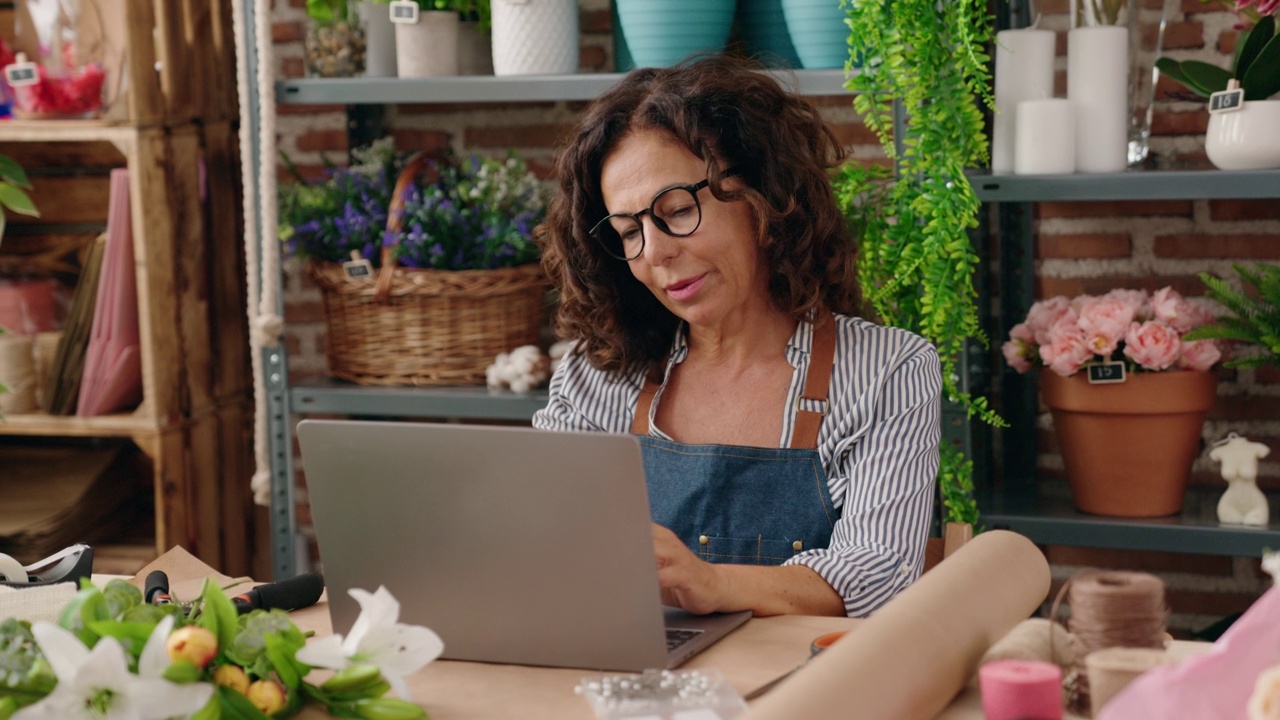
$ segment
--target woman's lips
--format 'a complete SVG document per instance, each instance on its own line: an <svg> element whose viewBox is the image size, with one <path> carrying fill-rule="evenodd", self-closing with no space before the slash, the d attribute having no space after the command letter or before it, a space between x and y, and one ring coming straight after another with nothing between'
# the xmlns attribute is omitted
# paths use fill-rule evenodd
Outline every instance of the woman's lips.
<svg viewBox="0 0 1280 720"><path fill-rule="evenodd" d="M696 294L706 276L705 273L691 279L677 282L667 286L665 289L669 296L676 301L683 301L688 299Z"/></svg>

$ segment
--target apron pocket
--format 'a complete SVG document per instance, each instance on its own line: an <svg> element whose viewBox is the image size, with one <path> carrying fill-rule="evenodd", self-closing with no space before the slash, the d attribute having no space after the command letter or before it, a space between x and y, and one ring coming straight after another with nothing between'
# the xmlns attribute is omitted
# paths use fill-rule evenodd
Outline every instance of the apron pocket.
<svg viewBox="0 0 1280 720"><path fill-rule="evenodd" d="M765 538L761 536L745 537L732 537L704 534L695 538L691 547L699 558L709 562L722 563L777 565L789 559L805 548L802 541Z"/></svg>

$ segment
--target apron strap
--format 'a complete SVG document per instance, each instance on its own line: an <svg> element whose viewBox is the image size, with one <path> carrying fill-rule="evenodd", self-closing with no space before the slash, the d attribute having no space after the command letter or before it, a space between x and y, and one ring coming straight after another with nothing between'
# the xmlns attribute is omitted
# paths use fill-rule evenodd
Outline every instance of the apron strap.
<svg viewBox="0 0 1280 720"><path fill-rule="evenodd" d="M790 448L816 449L822 422L829 409L828 396L836 343L836 321L833 313L828 312L814 324L809 365L804 388L797 402L797 410L790 443ZM806 400L821 404L821 411L805 409L799 404Z"/></svg>
<svg viewBox="0 0 1280 720"><path fill-rule="evenodd" d="M798 406L789 447L793 448L816 449L822 422L829 409L828 394L836 342L836 325L834 314L828 312L819 324L815 324L809 365L800 401L808 400L822 405L821 411L807 410ZM639 395L631 429L632 434L647 436L650 431L649 420L652 404L661 383L661 373L666 363L665 358L657 370L647 374Z"/></svg>

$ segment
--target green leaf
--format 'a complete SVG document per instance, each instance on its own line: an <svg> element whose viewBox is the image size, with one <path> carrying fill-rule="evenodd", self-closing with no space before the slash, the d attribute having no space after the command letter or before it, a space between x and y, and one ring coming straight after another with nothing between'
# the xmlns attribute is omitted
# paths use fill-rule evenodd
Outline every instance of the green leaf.
<svg viewBox="0 0 1280 720"><path fill-rule="evenodd" d="M270 718L255 707L245 696L230 688L219 686L217 690L217 696L220 700L222 720L270 720Z"/></svg>
<svg viewBox="0 0 1280 720"><path fill-rule="evenodd" d="M1273 36L1259 52L1256 60L1244 75L1241 83L1245 90L1245 100L1265 100L1280 91L1280 36Z"/></svg>
<svg viewBox="0 0 1280 720"><path fill-rule="evenodd" d="M1197 90L1206 95L1226 89L1229 81L1232 77L1232 73L1218 66L1195 60L1181 62L1181 71L1192 84L1190 89Z"/></svg>
<svg viewBox="0 0 1280 720"><path fill-rule="evenodd" d="M153 624L109 620L107 621L96 621L88 623L88 628L98 635L104 637L112 637L120 641L123 646L130 651L133 656L138 656L155 627Z"/></svg>
<svg viewBox="0 0 1280 720"><path fill-rule="evenodd" d="M1234 77L1243 80L1247 71L1257 59L1262 49L1274 36L1274 19L1268 16L1258 23L1252 29L1241 32L1238 37L1233 59Z"/></svg>
<svg viewBox="0 0 1280 720"><path fill-rule="evenodd" d="M190 683L199 680L202 674L202 670L190 662L185 660L179 660L168 665L162 672L164 678L176 683Z"/></svg>
<svg viewBox="0 0 1280 720"><path fill-rule="evenodd" d="M17 162L10 157L5 155L0 155L0 179L10 184L26 189L30 190L31 186L24 170Z"/></svg>
<svg viewBox="0 0 1280 720"><path fill-rule="evenodd" d="M296 689L301 681L302 674L295 665L294 654L296 650L285 641L274 635L265 636L266 649L266 656L280 678L281 682L289 689Z"/></svg>
<svg viewBox="0 0 1280 720"><path fill-rule="evenodd" d="M39 217L39 212L26 192L18 187L0 182L0 203L11 210L28 216Z"/></svg>
<svg viewBox="0 0 1280 720"><path fill-rule="evenodd" d="M225 654L234 642L238 626L238 613L232 603L212 579L206 579L202 591L201 598L203 602L202 611L197 620L198 625L211 631L218 639L218 645L221 652Z"/></svg>

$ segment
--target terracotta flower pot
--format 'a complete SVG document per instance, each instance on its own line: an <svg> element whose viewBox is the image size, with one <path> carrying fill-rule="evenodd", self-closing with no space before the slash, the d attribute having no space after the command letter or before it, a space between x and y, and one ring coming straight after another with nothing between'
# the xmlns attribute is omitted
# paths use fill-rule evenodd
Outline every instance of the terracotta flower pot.
<svg viewBox="0 0 1280 720"><path fill-rule="evenodd" d="M1192 463L1200 451L1201 430L1206 415L1216 398L1216 375L1206 371L1174 371L1130 374L1123 384L1090 384L1084 372L1066 378L1046 370L1041 375L1042 400L1052 411L1055 429L1076 507L1087 513L1121 517L1157 517L1175 514L1181 511Z"/></svg>

